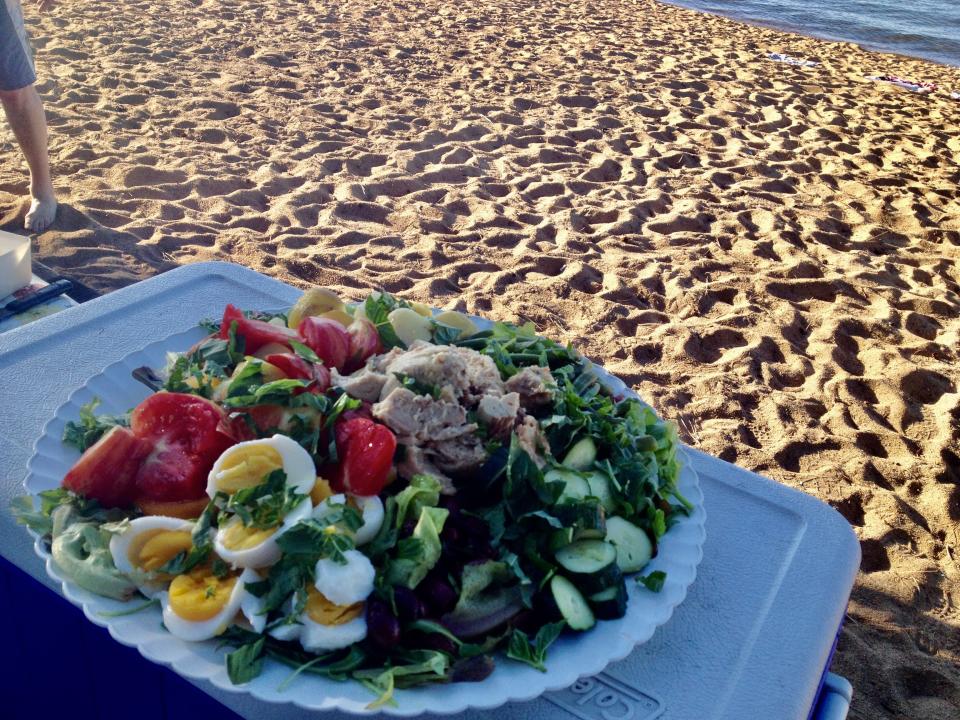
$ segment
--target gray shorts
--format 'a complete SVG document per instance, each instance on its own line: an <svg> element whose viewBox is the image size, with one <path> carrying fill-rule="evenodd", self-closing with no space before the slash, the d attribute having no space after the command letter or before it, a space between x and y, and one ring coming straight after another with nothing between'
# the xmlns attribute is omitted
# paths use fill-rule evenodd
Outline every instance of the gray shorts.
<svg viewBox="0 0 960 720"><path fill-rule="evenodd" d="M35 70L26 32L19 0L0 0L0 90L6 91L19 89L33 84L36 80Z"/></svg>

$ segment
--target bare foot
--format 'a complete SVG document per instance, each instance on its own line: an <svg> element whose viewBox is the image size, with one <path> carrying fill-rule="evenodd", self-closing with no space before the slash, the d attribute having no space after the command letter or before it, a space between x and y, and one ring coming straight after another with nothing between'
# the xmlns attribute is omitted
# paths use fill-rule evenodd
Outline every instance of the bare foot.
<svg viewBox="0 0 960 720"><path fill-rule="evenodd" d="M57 203L56 198L52 195L32 198L30 208L25 217L24 226L28 231L35 232L41 232L49 227L53 222L55 218L57 207Z"/></svg>

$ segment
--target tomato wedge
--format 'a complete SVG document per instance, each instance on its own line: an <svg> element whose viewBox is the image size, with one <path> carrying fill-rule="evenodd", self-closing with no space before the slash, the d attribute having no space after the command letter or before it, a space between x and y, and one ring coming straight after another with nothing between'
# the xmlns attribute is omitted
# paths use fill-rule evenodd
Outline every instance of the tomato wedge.
<svg viewBox="0 0 960 720"><path fill-rule="evenodd" d="M231 326L235 321L237 325L237 335L245 340L244 351L247 355L251 355L263 346L272 343L289 347L290 340L299 340L298 334L293 330L263 321L249 319L244 316L241 310L229 303L224 312L219 333L219 338L228 339Z"/></svg>
<svg viewBox="0 0 960 720"><path fill-rule="evenodd" d="M308 387L310 392L319 393L325 392L330 387L330 372L325 366L312 364L298 355L287 353L266 355L265 361L281 370L287 378L307 380L311 383Z"/></svg>
<svg viewBox="0 0 960 720"><path fill-rule="evenodd" d="M136 479L141 463L151 450L151 444L139 438L129 429L122 427L114 427L85 452L64 478L63 486L74 492L96 500L106 507L128 506L133 503L136 493Z"/></svg>
<svg viewBox="0 0 960 720"><path fill-rule="evenodd" d="M131 429L136 436L150 443L152 450L144 459L136 478L137 502L173 502L199 499L205 495L207 475L220 454L234 443L235 439L229 433L229 424L225 414L215 403L200 397L187 394L160 392L150 397L135 408L131 416Z"/></svg>
<svg viewBox="0 0 960 720"><path fill-rule="evenodd" d="M336 489L362 496L369 496L378 494L388 482L396 448L396 438L392 431L386 426L362 417L353 417L345 421L339 421L335 427L335 437L339 462L333 474L332 483Z"/></svg>

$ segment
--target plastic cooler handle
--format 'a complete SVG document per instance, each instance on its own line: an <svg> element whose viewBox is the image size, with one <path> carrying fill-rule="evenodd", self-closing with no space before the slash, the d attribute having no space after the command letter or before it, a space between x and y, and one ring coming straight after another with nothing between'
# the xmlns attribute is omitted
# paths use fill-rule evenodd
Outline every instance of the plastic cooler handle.
<svg viewBox="0 0 960 720"><path fill-rule="evenodd" d="M813 716L814 720L846 720L849 710L852 697L852 686L845 678L828 672L816 711Z"/></svg>

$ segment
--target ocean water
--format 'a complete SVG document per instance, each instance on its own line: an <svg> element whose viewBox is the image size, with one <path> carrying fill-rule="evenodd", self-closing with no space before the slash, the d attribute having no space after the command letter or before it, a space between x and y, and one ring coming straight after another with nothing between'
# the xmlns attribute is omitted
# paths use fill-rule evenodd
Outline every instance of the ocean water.
<svg viewBox="0 0 960 720"><path fill-rule="evenodd" d="M918 57L960 67L960 0L666 0L671 4L832 40L853 42L870 49Z"/></svg>

